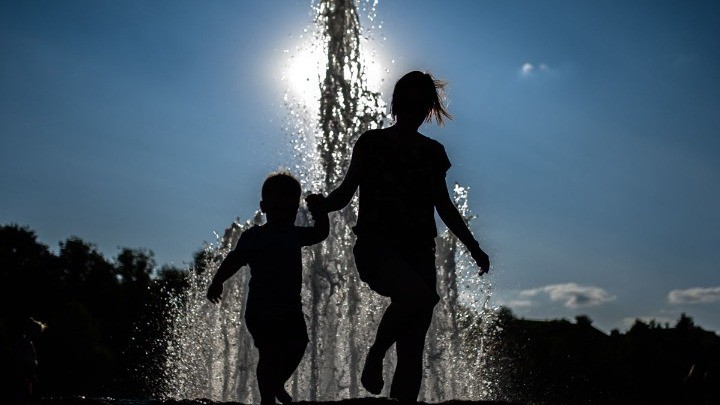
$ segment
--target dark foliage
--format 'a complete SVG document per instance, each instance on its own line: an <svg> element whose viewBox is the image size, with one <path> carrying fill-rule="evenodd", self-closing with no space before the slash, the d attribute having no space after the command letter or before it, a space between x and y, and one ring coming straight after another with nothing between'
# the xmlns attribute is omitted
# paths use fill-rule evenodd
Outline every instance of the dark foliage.
<svg viewBox="0 0 720 405"><path fill-rule="evenodd" d="M187 288L186 270L165 266L157 270L151 250L123 248L113 260L107 260L94 245L73 236L60 243L57 255L39 242L33 230L15 225L0 226L0 379L4 393L13 373L13 349L28 316L40 320L49 325L37 344L40 390L45 396L150 397L161 382L164 359L163 343L169 302ZM720 337L695 325L691 318L683 314L674 327L638 320L626 334L615 331L608 335L596 329L588 316L579 316L574 320L534 321L516 318L508 308L502 308L498 315L498 337L495 356L506 366L510 399L523 403L544 404L720 404ZM212 258L204 250L195 254L197 268Z"/></svg>
<svg viewBox="0 0 720 405"><path fill-rule="evenodd" d="M39 391L45 395L62 396L76 395L133 397L151 395L164 360L162 341L165 331L165 316L170 298L185 289L185 271L166 266L157 271L152 252L144 249L122 248L114 260L108 261L93 245L73 236L60 243L58 254L52 253L48 247L38 242L34 232L26 227L7 225L0 228L0 368L3 392L9 392L16 370L13 349L20 338L23 324L30 316L48 325L36 345L39 367L38 371Z"/></svg>
<svg viewBox="0 0 720 405"><path fill-rule="evenodd" d="M695 326L691 318L683 314L674 327L662 326L653 321L649 323L638 320L625 335L614 329L609 336L592 326L592 320L584 315L578 316L574 323L566 320L540 321L518 319L505 307L499 317L501 334L497 348L499 357L506 360L510 387L514 387L511 397L523 403L548 404L720 404L720 337L714 333Z"/></svg>

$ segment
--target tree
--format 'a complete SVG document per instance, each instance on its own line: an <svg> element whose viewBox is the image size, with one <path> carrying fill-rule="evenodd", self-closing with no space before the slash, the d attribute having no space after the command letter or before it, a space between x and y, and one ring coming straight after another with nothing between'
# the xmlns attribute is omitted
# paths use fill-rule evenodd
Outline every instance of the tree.
<svg viewBox="0 0 720 405"><path fill-rule="evenodd" d="M26 227L13 224L0 227L0 318L4 319L10 329L14 329L18 326L17 322L22 322L30 316L46 321L49 315L46 303L54 301L59 294L61 282L57 269L57 260L50 252L47 246L38 242L35 232Z"/></svg>
<svg viewBox="0 0 720 405"><path fill-rule="evenodd" d="M140 249L122 248L121 253L117 256L116 261L118 276L124 286L131 285L148 287L150 279L156 265L153 252L146 249Z"/></svg>
<svg viewBox="0 0 720 405"><path fill-rule="evenodd" d="M583 327L589 327L591 326L593 321L592 320L588 315L579 315L575 317L576 323L578 326Z"/></svg>
<svg viewBox="0 0 720 405"><path fill-rule="evenodd" d="M689 331L690 330L695 329L695 326L693 318L688 316L684 313L682 313L675 326L676 329L681 330Z"/></svg>
<svg viewBox="0 0 720 405"><path fill-rule="evenodd" d="M117 281L114 268L97 249L95 245L84 241L76 236L72 236L65 241L60 243L60 252L61 276L66 285L70 287L70 293L78 293L93 288L103 289L117 285Z"/></svg>

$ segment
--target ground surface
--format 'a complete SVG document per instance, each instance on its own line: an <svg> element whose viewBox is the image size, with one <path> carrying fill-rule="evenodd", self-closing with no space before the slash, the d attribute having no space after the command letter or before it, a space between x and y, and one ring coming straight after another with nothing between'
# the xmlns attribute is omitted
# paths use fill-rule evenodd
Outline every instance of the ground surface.
<svg viewBox="0 0 720 405"><path fill-rule="evenodd" d="M39 405L223 405L240 404L231 402L215 402L207 400L202 400L164 401L148 399L123 399L101 398L79 398L46 398L41 401ZM349 399L338 401L316 402L310 402L302 401L296 403L299 405L387 405L399 404L396 401L384 398L361 398L357 399ZM516 403L489 401L448 401L441 404L444 405L521 405Z"/></svg>

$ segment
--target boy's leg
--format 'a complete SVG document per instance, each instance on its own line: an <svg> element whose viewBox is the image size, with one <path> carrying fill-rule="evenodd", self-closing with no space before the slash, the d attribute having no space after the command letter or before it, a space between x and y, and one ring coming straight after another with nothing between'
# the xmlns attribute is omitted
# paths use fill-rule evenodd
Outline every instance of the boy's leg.
<svg viewBox="0 0 720 405"><path fill-rule="evenodd" d="M278 350L282 352L277 376L276 398L284 404L292 403L292 398L286 390L284 385L288 381L299 365L305 352L309 340L307 332L307 327L302 309L299 307L294 310L288 311L283 317L281 323L281 327L277 332L277 338L282 339L278 343Z"/></svg>
<svg viewBox="0 0 720 405"><path fill-rule="evenodd" d="M278 376L280 380L283 384L288 381L299 365L304 355L307 344L306 342L298 341L292 341L294 342L289 342L287 347L284 351L280 372Z"/></svg>
<svg viewBox="0 0 720 405"><path fill-rule="evenodd" d="M278 372L281 362L281 352L275 347L264 346L258 348L259 352L259 358L257 366L256 376L261 398L261 404L275 404L275 400L278 383Z"/></svg>
<svg viewBox="0 0 720 405"><path fill-rule="evenodd" d="M245 318L247 327L253 339L254 344L258 350L259 356L256 371L256 377L261 398L261 404L275 404L275 394L277 383L277 372L280 362L277 343L273 339L275 334L273 329L276 322L273 314L256 307L249 306L245 312Z"/></svg>
<svg viewBox="0 0 720 405"><path fill-rule="evenodd" d="M396 343L397 363L391 386L390 397L405 402L416 402L419 394L423 372L423 358L425 339L428 330L432 320L433 312L433 308L429 308L416 318L416 323L405 333L399 336Z"/></svg>
<svg viewBox="0 0 720 405"><path fill-rule="evenodd" d="M276 388L276 397L281 403L286 404L292 402L292 398L289 393L285 390L284 384L288 381L299 365L304 355L304 353L308 342L295 340L288 342L286 347L282 352L282 358L281 358L277 376L279 384Z"/></svg>

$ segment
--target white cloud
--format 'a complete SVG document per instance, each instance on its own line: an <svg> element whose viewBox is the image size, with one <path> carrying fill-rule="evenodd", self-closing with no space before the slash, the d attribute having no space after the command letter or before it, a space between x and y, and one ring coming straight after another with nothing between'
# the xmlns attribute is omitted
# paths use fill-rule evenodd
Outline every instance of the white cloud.
<svg viewBox="0 0 720 405"><path fill-rule="evenodd" d="M552 301L561 301L565 307L573 309L600 305L615 299L615 297L611 295L605 290L599 287L589 286L582 286L575 283L564 283L545 286L521 291L520 296L525 298L536 296L541 293L547 294Z"/></svg>
<svg viewBox="0 0 720 405"><path fill-rule="evenodd" d="M506 303L508 307L515 308L526 308L534 306L534 303L530 300L525 299L522 299L518 300L511 300Z"/></svg>
<svg viewBox="0 0 720 405"><path fill-rule="evenodd" d="M544 63L535 64L528 62L526 62L521 66L520 71L523 76L528 76L537 72L545 72L549 71L548 65Z"/></svg>
<svg viewBox="0 0 720 405"><path fill-rule="evenodd" d="M534 70L534 66L531 63L527 62L523 64L521 68L521 71L523 75L528 75Z"/></svg>
<svg viewBox="0 0 720 405"><path fill-rule="evenodd" d="M694 288L673 290L668 293L668 299L671 304L687 304L710 303L720 301L720 287L696 287Z"/></svg>

